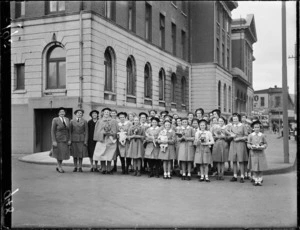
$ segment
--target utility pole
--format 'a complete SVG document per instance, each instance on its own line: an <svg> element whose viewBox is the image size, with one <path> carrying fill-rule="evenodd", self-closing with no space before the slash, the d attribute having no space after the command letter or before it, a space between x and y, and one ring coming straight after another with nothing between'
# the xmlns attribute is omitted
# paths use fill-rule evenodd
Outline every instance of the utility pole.
<svg viewBox="0 0 300 230"><path fill-rule="evenodd" d="M289 163L289 141L288 137L289 137L288 116L288 99L287 78L287 64L286 43L286 8L285 1L282 1L282 89L283 107L282 105L283 111L283 137L284 157L284 163Z"/></svg>

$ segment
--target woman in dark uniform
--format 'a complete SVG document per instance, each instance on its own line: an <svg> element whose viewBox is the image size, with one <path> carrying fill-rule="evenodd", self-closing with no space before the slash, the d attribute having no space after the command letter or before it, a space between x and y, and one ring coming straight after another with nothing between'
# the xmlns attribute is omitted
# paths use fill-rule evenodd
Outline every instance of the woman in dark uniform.
<svg viewBox="0 0 300 230"><path fill-rule="evenodd" d="M68 160L70 157L69 146L71 143L69 133L69 127L70 123L68 118L64 117L66 113L65 108L62 107L58 109L58 117L53 118L52 122L51 131L52 144L53 148L51 152L53 154L50 156L57 159L57 165L56 170L60 173L64 173L64 171L62 168L62 161L64 160Z"/></svg>
<svg viewBox="0 0 300 230"><path fill-rule="evenodd" d="M98 167L98 162L99 161L95 160L95 165L93 165L93 157L95 148L97 141L95 141L93 140L95 127L96 123L98 120L99 111L95 110L92 110L89 115L92 119L91 118L88 122L88 154L90 159L91 167L91 172L99 172Z"/></svg>
<svg viewBox="0 0 300 230"><path fill-rule="evenodd" d="M87 145L88 139L88 128L87 121L82 118L84 112L85 111L81 109L77 109L74 113L76 116L76 118L72 119L70 123L71 146L71 155L73 156L74 160L74 164L75 168L74 168L73 172L77 172L78 161L79 162L79 166L78 171L83 173L82 168L82 161L84 157L88 157Z"/></svg>

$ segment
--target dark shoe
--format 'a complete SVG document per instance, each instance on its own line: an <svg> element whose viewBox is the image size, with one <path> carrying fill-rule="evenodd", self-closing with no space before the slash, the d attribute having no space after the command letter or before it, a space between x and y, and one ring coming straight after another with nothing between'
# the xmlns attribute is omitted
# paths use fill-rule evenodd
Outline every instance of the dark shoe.
<svg viewBox="0 0 300 230"><path fill-rule="evenodd" d="M190 181L191 180L191 176L187 176L187 180Z"/></svg>
<svg viewBox="0 0 300 230"><path fill-rule="evenodd" d="M186 180L186 176L182 176L181 179L182 180Z"/></svg>
<svg viewBox="0 0 300 230"><path fill-rule="evenodd" d="M82 168L78 168L80 169L78 170L79 172L83 172Z"/></svg>
<svg viewBox="0 0 300 230"><path fill-rule="evenodd" d="M94 168L94 172L99 172L98 168Z"/></svg>
<svg viewBox="0 0 300 230"><path fill-rule="evenodd" d="M156 175L156 178L159 178L160 177L158 172Z"/></svg>
<svg viewBox="0 0 300 230"><path fill-rule="evenodd" d="M216 180L220 180L220 176L216 176Z"/></svg>
<svg viewBox="0 0 300 230"><path fill-rule="evenodd" d="M245 183L244 178L240 178L240 183L244 183L244 181Z"/></svg>
<svg viewBox="0 0 300 230"><path fill-rule="evenodd" d="M257 182L257 186L262 186L262 183L261 182Z"/></svg>
<svg viewBox="0 0 300 230"><path fill-rule="evenodd" d="M113 170L111 170L107 172L108 173L106 174L113 175Z"/></svg>
<svg viewBox="0 0 300 230"><path fill-rule="evenodd" d="M107 172L108 171L104 170L103 169L102 174L107 174Z"/></svg>
<svg viewBox="0 0 300 230"><path fill-rule="evenodd" d="M141 172L140 169L137 173L137 176L141 176Z"/></svg>
<svg viewBox="0 0 300 230"><path fill-rule="evenodd" d="M237 180L237 178L236 177L232 177L230 181L232 182L236 182Z"/></svg>
<svg viewBox="0 0 300 230"><path fill-rule="evenodd" d="M113 172L117 172L117 167L115 165L111 171Z"/></svg>
<svg viewBox="0 0 300 230"><path fill-rule="evenodd" d="M57 172L62 173L64 173L64 170L62 169L56 168Z"/></svg>
<svg viewBox="0 0 300 230"><path fill-rule="evenodd" d="M258 186L258 182L254 182L256 183L253 183L254 186Z"/></svg>
<svg viewBox="0 0 300 230"><path fill-rule="evenodd" d="M137 176L137 171L135 171L133 175L133 176Z"/></svg>
<svg viewBox="0 0 300 230"><path fill-rule="evenodd" d="M165 175L164 174L163 179L167 179L167 175Z"/></svg>
<svg viewBox="0 0 300 230"><path fill-rule="evenodd" d="M170 175L167 176L168 179L172 179L172 176Z"/></svg>
<svg viewBox="0 0 300 230"><path fill-rule="evenodd" d="M251 182L255 182L255 181L252 177Z"/></svg>
<svg viewBox="0 0 300 230"><path fill-rule="evenodd" d="M92 168L91 167L90 172L94 172L94 168Z"/></svg>
<svg viewBox="0 0 300 230"><path fill-rule="evenodd" d="M59 172L60 172L58 168L59 167L56 167L56 171Z"/></svg>
<svg viewBox="0 0 300 230"><path fill-rule="evenodd" d="M199 181L199 182L203 182L204 180L204 176L202 179L200 176Z"/></svg>
<svg viewBox="0 0 300 230"><path fill-rule="evenodd" d="M249 176L245 176L244 179L245 180L249 180Z"/></svg>
<svg viewBox="0 0 300 230"><path fill-rule="evenodd" d="M206 183L207 182L210 182L210 179L209 178L205 178Z"/></svg>
<svg viewBox="0 0 300 230"><path fill-rule="evenodd" d="M73 172L77 172L77 168L75 168L74 167Z"/></svg>
<svg viewBox="0 0 300 230"><path fill-rule="evenodd" d="M150 178L154 176L153 172L152 170L148 176Z"/></svg>
<svg viewBox="0 0 300 230"><path fill-rule="evenodd" d="M224 178L225 177L221 176L220 175L219 180L224 180Z"/></svg>

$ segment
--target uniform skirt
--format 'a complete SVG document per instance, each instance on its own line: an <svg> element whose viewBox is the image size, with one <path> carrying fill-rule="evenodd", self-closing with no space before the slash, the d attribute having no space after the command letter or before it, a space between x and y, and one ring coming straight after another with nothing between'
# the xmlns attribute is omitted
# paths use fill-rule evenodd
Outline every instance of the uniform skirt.
<svg viewBox="0 0 300 230"><path fill-rule="evenodd" d="M189 141L185 142L180 142L178 146L178 160L181 161L188 161L193 162L195 157L195 148L192 141Z"/></svg>
<svg viewBox="0 0 300 230"><path fill-rule="evenodd" d="M57 147L54 147L51 149L50 156L57 159L58 160L68 160L70 157L70 148L67 143L68 142L57 142Z"/></svg>
<svg viewBox="0 0 300 230"><path fill-rule="evenodd" d="M71 147L71 156L73 156L75 158L83 158L88 157L88 152L87 148L84 144L84 142L72 142Z"/></svg>
<svg viewBox="0 0 300 230"><path fill-rule="evenodd" d="M132 139L130 142L130 144L128 150L128 156L126 157L136 159L144 158L144 154L145 150L143 145L143 141L140 139Z"/></svg>
<svg viewBox="0 0 300 230"><path fill-rule="evenodd" d="M156 148L152 142L148 142L147 145L146 150L145 148L145 153L144 158L151 159L158 159L158 157L160 149L159 144L156 144Z"/></svg>
<svg viewBox="0 0 300 230"><path fill-rule="evenodd" d="M212 152L212 161L215 162L226 162L228 161L229 153L228 143L224 140L217 140L214 144Z"/></svg>
<svg viewBox="0 0 300 230"><path fill-rule="evenodd" d="M165 160L172 160L176 159L176 154L174 144L168 144L168 147L167 147L165 152L163 152L159 149L158 159Z"/></svg>
<svg viewBox="0 0 300 230"><path fill-rule="evenodd" d="M88 140L88 156L89 158L93 158L95 148L97 141L90 140L89 142Z"/></svg>
<svg viewBox="0 0 300 230"><path fill-rule="evenodd" d="M267 164L266 157L264 151L256 151L250 150L249 155L250 155L248 163L248 169L255 172L262 171L264 171L268 169Z"/></svg>
<svg viewBox="0 0 300 230"><path fill-rule="evenodd" d="M245 142L241 141L231 141L230 146L229 152L229 156L228 160L230 161L237 162L246 162L248 161L247 148Z"/></svg>
<svg viewBox="0 0 300 230"><path fill-rule="evenodd" d="M116 155L116 150L117 144L112 142L110 138L107 135L104 140L104 142L97 142L96 145L94 153L93 160L104 161L111 161L116 159L115 153Z"/></svg>
<svg viewBox="0 0 300 230"><path fill-rule="evenodd" d="M129 142L130 141L126 140L125 145L122 145L119 141L118 146L118 150L119 150L118 152L121 158L122 157L127 157L128 154Z"/></svg>
<svg viewBox="0 0 300 230"><path fill-rule="evenodd" d="M199 164L211 164L212 162L211 150L210 150L209 146L198 145L196 149L194 161L194 163Z"/></svg>

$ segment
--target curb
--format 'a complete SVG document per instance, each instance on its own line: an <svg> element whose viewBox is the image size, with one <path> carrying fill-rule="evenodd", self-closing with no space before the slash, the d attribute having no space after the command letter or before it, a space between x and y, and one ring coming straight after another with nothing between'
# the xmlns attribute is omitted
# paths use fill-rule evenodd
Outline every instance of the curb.
<svg viewBox="0 0 300 230"><path fill-rule="evenodd" d="M263 172L263 175L268 175L283 174L292 172L296 170L294 165L290 165L292 166L284 167L285 168L270 169ZM45 162L35 161L31 160L23 159L25 157L19 157L18 159L19 161L33 164L48 165L56 165L56 162ZM225 171L224 174L226 176L232 176L234 172L230 171ZM66 166L72 167L74 166L73 163L64 163L61 165ZM82 166L85 167L90 167L90 164L83 163ZM117 169L121 169L121 166L117 165Z"/></svg>

